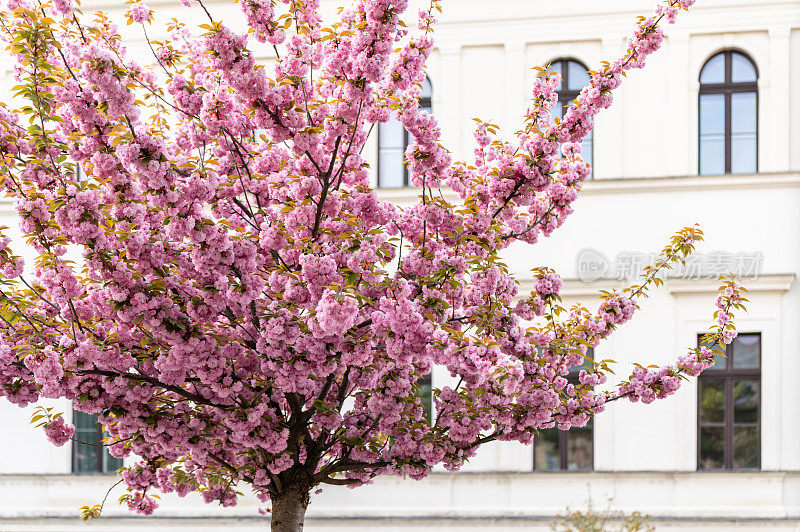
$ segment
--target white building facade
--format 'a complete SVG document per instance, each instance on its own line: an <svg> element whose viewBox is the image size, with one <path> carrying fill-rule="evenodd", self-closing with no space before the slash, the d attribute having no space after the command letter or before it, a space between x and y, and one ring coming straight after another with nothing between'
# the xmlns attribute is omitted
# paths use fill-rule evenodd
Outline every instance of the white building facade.
<svg viewBox="0 0 800 532"><path fill-rule="evenodd" d="M690 263L645 301L633 320L596 348L594 357L615 359L620 377L628 376L633 362L667 365L696 343L711 321L718 274L740 273L750 294L747 314L736 315L741 336L725 360L669 398L646 406L617 401L582 431L544 434L534 448L508 443L490 443L459 473L436 472L421 482L388 477L356 490L332 487L313 497L306 524L308 530L416 530L549 529L554 516L585 505L648 514L658 530L753 529L800 530L800 293L796 277L800 271L800 0L701 0L668 31L666 41L644 70L631 73L617 93L613 106L599 115L587 153L592 153L593 173L566 224L538 246L517 246L508 252L509 265L524 281L533 267L551 265L565 278L564 301L594 307L600 290L621 287L683 226L699 223L707 237ZM498 124L507 135L520 128L536 65L558 64L565 76L564 99L580 84L584 70L620 56L637 15L650 13L655 0L540 2L517 0L445 0L434 53L428 65L430 106L442 126L444 143L458 160L471 158L473 117ZM233 510L204 505L198 497L166 498L154 517L136 517L115 503L121 488L112 491L103 518L86 526L78 520L78 507L98 503L116 480L101 455L68 446L54 448L28 424L31 412L0 402L0 531L139 530L149 526L174 531L231 529L266 530L268 521L257 513L258 501L245 500ZM384 197L402 204L416 200L416 191L403 186L403 174L390 165L403 139L386 128L367 145ZM97 7L121 13L120 6L86 2L85 11ZM174 2L158 1L151 8L179 11ZM432 386L443 386L449 376L435 372ZM2 202L0 217L14 216L11 204ZM211 2L214 10L238 9ZM70 405L58 403L70 416Z"/></svg>

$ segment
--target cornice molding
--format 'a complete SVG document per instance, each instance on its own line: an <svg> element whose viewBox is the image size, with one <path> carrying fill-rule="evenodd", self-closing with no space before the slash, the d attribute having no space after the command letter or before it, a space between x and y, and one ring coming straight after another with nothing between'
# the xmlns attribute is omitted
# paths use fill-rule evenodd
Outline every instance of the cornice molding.
<svg viewBox="0 0 800 532"><path fill-rule="evenodd" d="M624 281L613 279L602 279L591 282L584 282L578 279L564 279L562 289L560 293L561 297L598 297L601 291L620 290L633 283L629 281ZM779 274L761 275L755 278L747 278L742 280L742 285L751 293L782 293L790 290L796 277L792 272L787 274ZM720 286L720 281L716 279L685 279L669 278L664 280L663 290L672 295L705 294L713 294L717 292ZM532 292L534 280L530 279L522 279L520 283L520 296Z"/></svg>
<svg viewBox="0 0 800 532"><path fill-rule="evenodd" d="M580 195L587 196L610 194L668 192L692 192L702 190L733 190L742 189L787 188L800 187L800 172L776 172L770 173L706 176L645 177L638 178L597 179L585 182ZM381 200L402 203L416 201L421 189L409 187L393 189L376 189ZM442 193L446 200L454 201L458 197L448 189L443 189Z"/></svg>

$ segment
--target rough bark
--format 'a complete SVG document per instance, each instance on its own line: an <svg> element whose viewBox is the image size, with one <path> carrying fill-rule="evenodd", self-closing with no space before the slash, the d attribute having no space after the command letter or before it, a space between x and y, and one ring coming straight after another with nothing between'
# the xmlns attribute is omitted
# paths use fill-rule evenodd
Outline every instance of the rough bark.
<svg viewBox="0 0 800 532"><path fill-rule="evenodd" d="M281 493L275 497L272 497L271 532L303 532L305 513L307 509L309 501L309 493L301 488L297 487L288 487Z"/></svg>

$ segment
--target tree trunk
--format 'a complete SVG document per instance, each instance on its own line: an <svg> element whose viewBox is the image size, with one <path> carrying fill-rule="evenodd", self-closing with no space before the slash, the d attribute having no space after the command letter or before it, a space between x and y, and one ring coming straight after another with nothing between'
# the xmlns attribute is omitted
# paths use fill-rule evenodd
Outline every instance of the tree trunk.
<svg viewBox="0 0 800 532"><path fill-rule="evenodd" d="M272 498L271 527L271 532L302 532L304 525L304 518L309 502L309 493L301 488L297 487L288 487L278 496Z"/></svg>

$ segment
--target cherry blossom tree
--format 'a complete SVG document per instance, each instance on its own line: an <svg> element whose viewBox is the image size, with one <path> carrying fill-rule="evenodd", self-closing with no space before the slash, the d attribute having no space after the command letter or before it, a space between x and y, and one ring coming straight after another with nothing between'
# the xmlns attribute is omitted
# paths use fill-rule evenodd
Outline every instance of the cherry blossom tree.
<svg viewBox="0 0 800 532"><path fill-rule="evenodd" d="M140 25L153 56L148 67L130 58L114 23L104 14L85 15L67 0L10 0L0 19L19 80L12 103L0 105L1 183L14 202L33 263L26 266L5 236L0 245L0 395L22 407L44 398L66 398L80 411L98 415L109 436L105 443L113 457L132 457L119 472L129 492L123 498L131 509L148 515L157 507L154 492L201 493L206 502L233 505L243 489L270 503L272 530L300 531L312 491L325 484L357 487L384 473L422 479L437 465L456 471L483 444L497 439L531 444L539 428L580 426L620 397L647 403L675 392L682 380L714 364L710 348L693 348L666 368L638 366L626 381L606 384L612 361L591 361L575 386L564 379L571 367L583 363L587 351L631 318L648 289L661 283L661 273L684 260L703 235L697 226L679 231L636 285L602 295L598 310L561 306L561 277L546 267L532 270L533 288L525 294L502 260L503 250L516 241L533 245L564 223L590 169L580 156L580 143L629 70L641 68L663 40L662 28L694 0L668 0L637 22L625 56L601 66L561 120L550 119L559 75L544 68L538 69L522 131L503 139L494 124L478 123L474 162L454 162L441 142L437 119L417 108L439 0L416 15L406 16L407 0L355 0L330 24L321 20L319 0L241 0L248 28L237 32L198 0L181 0L208 20L196 29L171 19L161 40L152 40L154 13L141 2L129 5L128 23ZM411 136L405 159L419 202L404 209L378 198L363 151L375 124L398 119ZM708 341L725 345L736 335L731 313L745 303L735 279L724 279ZM447 368L453 383L433 390L433 416L424 416L419 384L437 366ZM56 446L70 441L75 429L50 410L40 410L37 419ZM268 48L275 59L269 67L256 62L256 47Z"/></svg>

